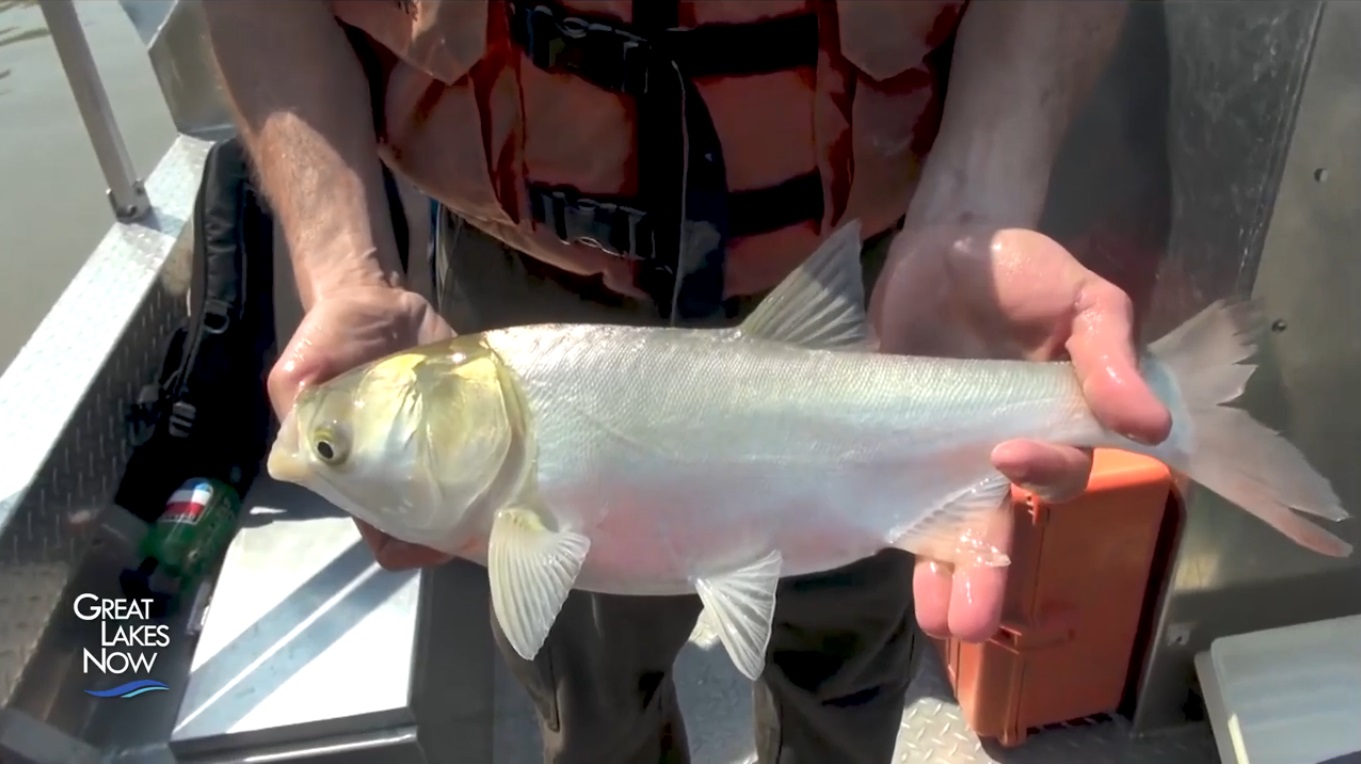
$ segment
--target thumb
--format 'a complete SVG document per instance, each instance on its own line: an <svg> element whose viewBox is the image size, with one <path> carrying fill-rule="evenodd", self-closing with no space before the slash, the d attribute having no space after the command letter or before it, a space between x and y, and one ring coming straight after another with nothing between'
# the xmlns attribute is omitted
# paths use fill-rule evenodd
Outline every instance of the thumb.
<svg viewBox="0 0 1361 769"><path fill-rule="evenodd" d="M1095 280L1082 291L1077 304L1072 335L1066 344L1070 358L1082 384L1084 395L1097 419L1108 428L1134 440L1147 444L1157 444L1167 437L1171 429L1171 415L1142 377L1133 341L1133 309L1129 297L1111 283Z"/></svg>
<svg viewBox="0 0 1361 769"><path fill-rule="evenodd" d="M894 236L888 255L872 289L867 308L870 324L878 336L882 351L887 353L927 355L963 355L974 345L961 330L960 324L950 320L955 311L952 305L952 276L946 266L951 259L964 258L964 251L972 246L972 241L955 230L924 230L905 230Z"/></svg>
<svg viewBox="0 0 1361 769"><path fill-rule="evenodd" d="M291 409L299 391L308 383L316 379L323 362L317 356L305 354L306 344L300 339L288 346L270 371L267 382L269 398L277 416L282 419Z"/></svg>
<svg viewBox="0 0 1361 769"><path fill-rule="evenodd" d="M874 284L868 303L867 312L870 324L877 334L883 352L904 353L916 349L921 331L921 318L931 316L936 308L931 306L937 297L925 294L919 288L937 279L930 265L923 265L920 259L911 259L900 254L890 254Z"/></svg>

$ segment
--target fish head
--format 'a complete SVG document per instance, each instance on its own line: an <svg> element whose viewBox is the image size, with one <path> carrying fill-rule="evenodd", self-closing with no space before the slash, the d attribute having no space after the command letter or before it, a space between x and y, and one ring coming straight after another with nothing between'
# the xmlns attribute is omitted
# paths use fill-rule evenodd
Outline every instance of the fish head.
<svg viewBox="0 0 1361 769"><path fill-rule="evenodd" d="M266 465L273 478L300 485L327 499L346 512L399 540L451 552L475 529L487 524L469 515L502 476L516 438L506 391L508 383L498 358L466 336L433 348L396 354L302 390L281 424Z"/></svg>

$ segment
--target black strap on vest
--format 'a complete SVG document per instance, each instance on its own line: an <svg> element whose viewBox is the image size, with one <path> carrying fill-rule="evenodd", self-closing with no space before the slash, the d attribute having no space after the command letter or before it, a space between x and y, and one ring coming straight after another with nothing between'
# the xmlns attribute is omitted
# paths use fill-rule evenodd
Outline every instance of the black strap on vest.
<svg viewBox="0 0 1361 769"><path fill-rule="evenodd" d="M588 195L573 189L528 183L532 217L565 242L584 243L639 262L638 285L651 296L665 318L708 319L724 309L723 263L729 238L774 231L800 222L820 220L823 213L822 184L816 171L765 189L735 194L728 190L723 152L710 114L692 79L717 75L742 76L816 65L819 49L815 13L738 25L717 25L678 30L677 0L633 0L633 23L626 26L612 19L568 12L551 0L511 3L510 33L536 67L549 71L569 72L609 91L636 98L639 192L637 199Z"/></svg>

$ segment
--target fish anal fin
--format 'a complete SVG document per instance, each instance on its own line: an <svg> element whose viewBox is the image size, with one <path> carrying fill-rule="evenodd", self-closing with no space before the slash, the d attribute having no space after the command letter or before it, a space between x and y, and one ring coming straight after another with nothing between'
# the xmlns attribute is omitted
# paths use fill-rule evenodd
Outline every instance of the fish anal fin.
<svg viewBox="0 0 1361 769"><path fill-rule="evenodd" d="M1009 525L1012 513L1006 504L1012 484L1005 476L993 475L967 487L951 497L934 513L918 521L912 526L891 536L890 543L893 547L922 556L954 564L1001 567L1011 564L1008 554L992 543L999 527Z"/></svg>
<svg viewBox="0 0 1361 769"><path fill-rule="evenodd" d="M758 306L739 328L741 336L809 348L875 350L878 343L868 322L861 259L862 235L859 220L851 220L830 235L806 261L783 280Z"/></svg>
<svg viewBox="0 0 1361 769"><path fill-rule="evenodd" d="M526 660L534 659L547 637L565 600L576 581L590 548L590 540L578 532L550 530L537 512L527 507L509 507L498 512L490 534L488 552L488 569L493 609L504 635L516 652Z"/></svg>
<svg viewBox="0 0 1361 769"><path fill-rule="evenodd" d="M723 573L696 578L692 581L705 607L710 613L724 646L737 669L750 680L757 680L764 668L766 651L770 637L776 601L776 590L782 567L782 554L772 550L762 557L742 567Z"/></svg>

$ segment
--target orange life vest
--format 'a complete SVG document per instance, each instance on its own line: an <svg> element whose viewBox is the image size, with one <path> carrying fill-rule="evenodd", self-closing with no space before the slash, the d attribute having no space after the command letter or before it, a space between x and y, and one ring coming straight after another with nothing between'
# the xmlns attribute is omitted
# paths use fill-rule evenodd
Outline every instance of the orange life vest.
<svg viewBox="0 0 1361 769"><path fill-rule="evenodd" d="M860 218L867 235L888 229L905 211L923 159L937 132L948 48L965 0L330 0L337 19L376 42L372 84L381 154L388 165L467 220L514 248L577 275L601 274L610 289L656 299L660 308L689 318L713 315L727 297L757 294L778 282L844 220Z"/></svg>

